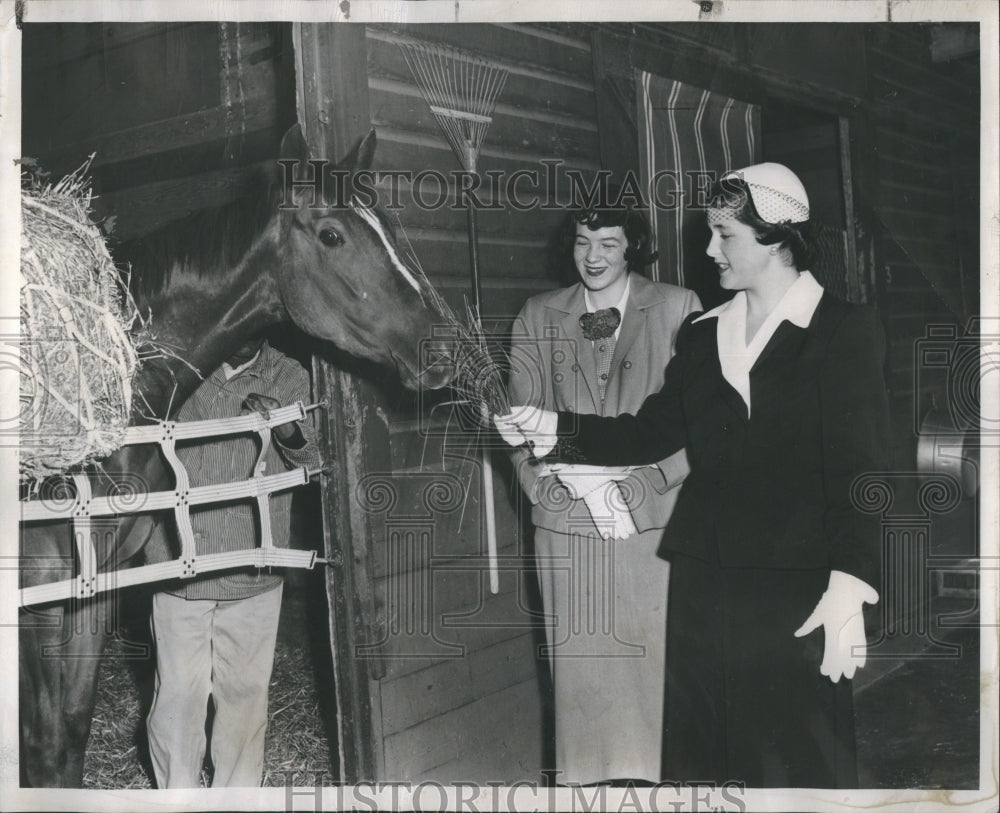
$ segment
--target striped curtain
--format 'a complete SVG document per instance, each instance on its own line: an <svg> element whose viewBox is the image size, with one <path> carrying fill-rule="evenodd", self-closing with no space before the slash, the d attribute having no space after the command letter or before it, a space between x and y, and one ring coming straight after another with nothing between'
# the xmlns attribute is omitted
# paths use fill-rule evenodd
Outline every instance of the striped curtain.
<svg viewBox="0 0 1000 813"><path fill-rule="evenodd" d="M711 181L729 169L737 169L760 160L760 108L681 82L642 72L636 76L641 170L645 189L650 190L651 221L660 257L652 269L654 279L696 289L702 295L699 280L710 266L704 253L709 237L703 208ZM714 296L702 297L707 306Z"/></svg>

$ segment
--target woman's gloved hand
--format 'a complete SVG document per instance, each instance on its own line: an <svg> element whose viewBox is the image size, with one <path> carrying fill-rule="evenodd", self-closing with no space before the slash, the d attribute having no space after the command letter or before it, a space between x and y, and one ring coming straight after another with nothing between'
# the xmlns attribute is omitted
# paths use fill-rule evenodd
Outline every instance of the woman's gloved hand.
<svg viewBox="0 0 1000 813"><path fill-rule="evenodd" d="M630 511L619 486L614 480L606 480L601 488L591 491L583 497L595 525L605 540L615 540L626 539L638 533Z"/></svg>
<svg viewBox="0 0 1000 813"><path fill-rule="evenodd" d="M834 570L830 575L828 586L812 613L795 633L795 637L803 637L822 625L824 634L824 655L820 670L821 674L829 677L836 684L842 676L851 680L858 668L865 666L867 644L864 625L863 603L877 603L879 599L878 593L867 583L845 572Z"/></svg>
<svg viewBox="0 0 1000 813"><path fill-rule="evenodd" d="M529 405L513 406L511 412L503 416L495 415L493 419L498 432L505 441L512 446L517 447L527 443L535 457L545 457L556 445L558 414Z"/></svg>
<svg viewBox="0 0 1000 813"><path fill-rule="evenodd" d="M630 475L630 470L582 464L563 464L548 465L544 473L555 475L570 493L573 499L582 499L587 506L595 525L605 540L625 539L638 533L631 512L618 484Z"/></svg>
<svg viewBox="0 0 1000 813"><path fill-rule="evenodd" d="M626 469L614 469L595 465L560 463L547 466L545 471L556 476L560 481L570 492L574 499L581 499L599 488L605 488L609 483L621 481L629 476L630 471Z"/></svg>

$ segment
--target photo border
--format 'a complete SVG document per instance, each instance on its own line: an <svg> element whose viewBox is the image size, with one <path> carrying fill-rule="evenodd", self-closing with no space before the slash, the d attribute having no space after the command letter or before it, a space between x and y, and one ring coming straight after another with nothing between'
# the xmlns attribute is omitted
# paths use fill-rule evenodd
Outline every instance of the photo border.
<svg viewBox="0 0 1000 813"><path fill-rule="evenodd" d="M991 0L898 0L889 3L870 0L720 0L708 11L692 0L655 1L547 0L532 3L491 0L426 0L422 2L264 2L245 0L211 3L124 1L28 0L22 7L24 19L32 22L197 20L337 22L362 23L588 21L845 22L900 22L973 21L981 24L981 271L980 308L983 319L1000 319L1000 292L997 285L1000 206L998 202L998 43L997 4ZM22 789L18 787L17 684L17 450L0 445L0 651L3 655L0 671L0 720L0 810L284 810L292 789L294 809L315 809L309 788L174 791ZM981 638L980 788L976 791L928 790L748 790L741 796L750 810L849 810L857 808L911 810L918 804L966 810L995 809L998 769L997 630L998 568L981 568ZM21 47L15 3L3 0L0 4L0 150L0 252L0 334L18 333L19 187ZM998 562L998 468L995 454L982 459L980 538L982 561ZM392 805L412 810L414 790L392 786L358 795L348 788L319 788L321 809ZM572 789L536 789L521 783L499 792L501 806L480 809L567 810L574 801ZM447 798L450 810L470 800L468 789L453 787L415 800L426 806ZM0 390L0 416L17 414L16 392L7 378ZM610 809L634 809L628 790L606 789ZM997 388L982 390L983 415L997 415ZM671 795L660 795L660 809L670 809ZM679 791L680 802L691 796Z"/></svg>

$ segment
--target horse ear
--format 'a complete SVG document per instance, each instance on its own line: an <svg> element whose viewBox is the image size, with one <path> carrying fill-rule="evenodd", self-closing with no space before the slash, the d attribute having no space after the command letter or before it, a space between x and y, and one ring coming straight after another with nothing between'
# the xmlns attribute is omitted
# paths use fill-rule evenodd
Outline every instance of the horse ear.
<svg viewBox="0 0 1000 813"><path fill-rule="evenodd" d="M376 147L376 133L373 127L359 142L345 158L338 163L338 168L353 172L359 170L368 170L372 163Z"/></svg>
<svg viewBox="0 0 1000 813"><path fill-rule="evenodd" d="M280 150L280 157L283 159L294 159L304 163L311 159L311 154L300 124L297 122L286 131L282 138Z"/></svg>

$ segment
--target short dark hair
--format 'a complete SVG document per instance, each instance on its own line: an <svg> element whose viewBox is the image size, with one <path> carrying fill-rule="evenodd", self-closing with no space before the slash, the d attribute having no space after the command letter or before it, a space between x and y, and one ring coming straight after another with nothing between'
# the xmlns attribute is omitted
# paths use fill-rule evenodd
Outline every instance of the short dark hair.
<svg viewBox="0 0 1000 813"><path fill-rule="evenodd" d="M732 209L735 219L751 227L754 231L758 243L769 246L777 246L790 252L793 265L799 270L807 270L813 258L813 241L814 227L811 221L795 222L785 221L775 224L764 220L757 211L749 188L743 179L735 176L729 176L715 183L710 192L709 209Z"/></svg>
<svg viewBox="0 0 1000 813"><path fill-rule="evenodd" d="M608 227L622 226L627 243L625 258L629 271L639 271L656 259L651 244L651 229L647 220L643 213L631 206L618 207L584 207L570 210L563 227L563 249L571 255L578 225L583 225L592 231Z"/></svg>

